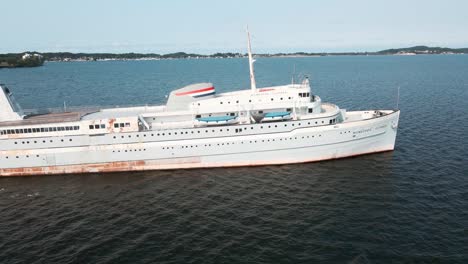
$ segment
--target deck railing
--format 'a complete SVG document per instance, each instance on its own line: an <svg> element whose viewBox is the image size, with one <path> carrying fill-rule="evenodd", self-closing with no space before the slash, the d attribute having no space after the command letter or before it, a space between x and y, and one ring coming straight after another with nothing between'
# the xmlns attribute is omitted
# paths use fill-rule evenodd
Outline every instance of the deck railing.
<svg viewBox="0 0 468 264"><path fill-rule="evenodd" d="M97 112L103 109L127 108L134 107L153 107L158 105L152 105L147 104L143 105L118 105L96 106L69 106L49 108L27 109L22 109L21 114L26 116L33 115L37 115L55 113L75 112L84 113L82 114Z"/></svg>

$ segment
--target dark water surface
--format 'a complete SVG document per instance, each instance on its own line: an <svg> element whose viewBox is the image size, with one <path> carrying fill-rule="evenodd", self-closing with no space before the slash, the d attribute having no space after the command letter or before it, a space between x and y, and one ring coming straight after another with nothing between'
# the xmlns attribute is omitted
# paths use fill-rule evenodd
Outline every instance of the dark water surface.
<svg viewBox="0 0 468 264"><path fill-rule="evenodd" d="M310 75L314 93L347 109L395 108L397 89L400 85L400 127L395 151L346 159L306 164L224 169L207 169L62 176L0 178L0 263L303 263L326 262L350 263L419 262L468 263L468 55L434 56L369 56L259 59L256 64L258 86L289 84L294 64L297 73ZM212 81L219 92L249 87L247 62L243 59L205 60L190 60L48 63L40 68L0 70L0 81L9 85L23 108L60 107L65 100L68 105L118 105L163 103L170 90L193 82Z"/></svg>

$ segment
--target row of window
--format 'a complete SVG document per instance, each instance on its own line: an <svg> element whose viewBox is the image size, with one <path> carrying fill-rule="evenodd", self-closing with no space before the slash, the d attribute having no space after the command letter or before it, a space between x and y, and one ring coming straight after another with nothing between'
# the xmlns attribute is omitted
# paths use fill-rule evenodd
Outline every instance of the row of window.
<svg viewBox="0 0 468 264"><path fill-rule="evenodd" d="M113 153L119 152L117 153L124 152L133 152L131 151L136 152L146 151L146 149L130 149L128 150L113 150Z"/></svg>
<svg viewBox="0 0 468 264"><path fill-rule="evenodd" d="M21 145L22 144L30 144L30 141L21 141ZM39 142L36 140L32 141L31 142L35 144L36 144ZM70 138L70 139L67 140L70 142L71 142L74 140ZM47 142L46 140L42 140L42 143L46 143ZM15 141L14 144L18 144L20 141ZM49 140L49 143L53 143L53 140ZM65 140L63 139L60 140L61 142L65 142Z"/></svg>
<svg viewBox="0 0 468 264"><path fill-rule="evenodd" d="M309 97L310 95L310 93L306 92L308 93L299 93L299 97Z"/></svg>
<svg viewBox="0 0 468 264"><path fill-rule="evenodd" d="M106 128L106 125L104 124L96 124L94 125L89 125L89 129L102 129Z"/></svg>
<svg viewBox="0 0 468 264"><path fill-rule="evenodd" d="M89 125L89 129L105 129L106 127L106 125L104 124L96 124L94 125ZM117 128L130 127L130 123L128 122L126 123L114 123L114 128Z"/></svg>
<svg viewBox="0 0 468 264"><path fill-rule="evenodd" d="M126 127L130 127L130 123L128 122L126 123L114 123L114 128L119 128L119 127L121 128Z"/></svg>
<svg viewBox="0 0 468 264"><path fill-rule="evenodd" d="M247 143L245 144L251 143L249 144L256 143L260 143L280 141L295 140L302 138L302 139L306 139L315 138L315 134L311 136L293 137L288 137L276 139L256 140L246 141L242 141L236 144L242 144ZM200 145L200 146L201 147L205 147L218 146L230 145L234 145L237 143L235 142L225 142L227 143L208 144ZM199 147L199 145L188 145L184 146L180 146L181 149L195 148ZM173 146L167 147L169 146L162 147L163 150L173 150L174 148ZM320 134L316 137L321 137L322 135Z"/></svg>
<svg viewBox="0 0 468 264"><path fill-rule="evenodd" d="M40 156L38 155L30 155L32 156L28 155L23 155L25 156L15 156L16 159L19 159L21 157L27 158L34 157L34 156L38 158ZM6 160L7 159L11 158L9 156L5 156Z"/></svg>
<svg viewBox="0 0 468 264"><path fill-rule="evenodd" d="M253 101L250 99L247 101L250 103ZM220 101L220 104L223 104L224 102L225 101ZM227 101L227 104L231 104L231 102L229 101ZM283 96L282 98L281 96L280 100L284 100ZM239 102L238 100L234 103L238 104ZM288 97L289 100L293 99L291 98L293 97ZM271 98L271 101L274 101L274 98ZM202 104L198 103L198 107L199 106ZM306 94L305 92L304 94ZM308 92L307 94L309 94ZM261 101L260 99L259 101Z"/></svg>
<svg viewBox="0 0 468 264"><path fill-rule="evenodd" d="M34 128L14 129L1 130L0 133L1 135L14 134L34 133L45 132L67 131L79 130L81 128L78 126L65 126L61 127L50 127Z"/></svg>

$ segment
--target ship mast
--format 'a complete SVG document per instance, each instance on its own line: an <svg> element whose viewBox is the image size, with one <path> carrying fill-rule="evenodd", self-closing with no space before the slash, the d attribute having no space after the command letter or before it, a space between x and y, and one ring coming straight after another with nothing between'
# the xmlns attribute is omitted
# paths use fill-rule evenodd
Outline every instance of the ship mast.
<svg viewBox="0 0 468 264"><path fill-rule="evenodd" d="M254 67L253 65L255 60L253 59L251 49L251 45L250 34L248 28L247 26L247 33L248 47L248 51L249 65L250 73L251 89L254 94L256 91L256 84L254 72Z"/></svg>

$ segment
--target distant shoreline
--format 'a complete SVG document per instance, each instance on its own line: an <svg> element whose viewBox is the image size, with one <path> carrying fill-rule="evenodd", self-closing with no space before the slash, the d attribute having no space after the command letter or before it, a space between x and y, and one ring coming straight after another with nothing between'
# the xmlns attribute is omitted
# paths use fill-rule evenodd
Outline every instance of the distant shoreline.
<svg viewBox="0 0 468 264"><path fill-rule="evenodd" d="M228 53L216 53L208 55L181 52L166 54L146 53L81 53L59 52L23 52L19 53L0 54L0 68L29 67L35 67L43 65L43 62L58 62L81 61L103 61L152 60L181 59L196 59L219 58L246 58L248 54L226 52ZM335 52L330 53L326 52L318 53L299 52L291 53L255 54L253 56L260 57L284 58L307 57L340 56L361 56L384 55L397 55L401 56L422 55L459 54L468 54L468 48L453 49L448 48L421 46L396 49L390 49L374 52ZM32 62L30 54L34 55L36 60Z"/></svg>
<svg viewBox="0 0 468 264"><path fill-rule="evenodd" d="M183 60L222 59L248 58L247 56L231 57L216 57L205 56L201 57L194 57L172 58L138 58L130 59L122 58L96 59L92 60L80 59L58 60L48 60L45 62L89 62L94 61L98 62L115 61L148 61L171 60ZM438 54L351 54L338 54L316 55L285 55L279 56L273 55L265 56L261 54L252 54L257 58L306 58L323 57L346 56L411 56L436 55L464 55L468 53L442 53Z"/></svg>

